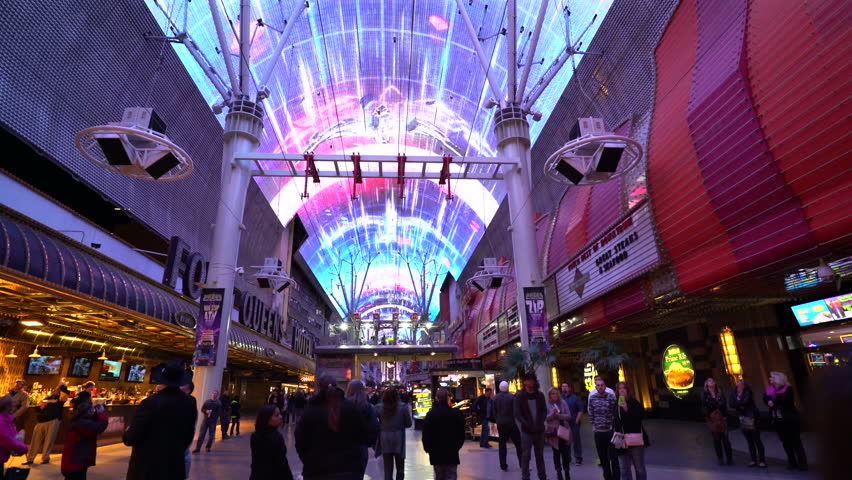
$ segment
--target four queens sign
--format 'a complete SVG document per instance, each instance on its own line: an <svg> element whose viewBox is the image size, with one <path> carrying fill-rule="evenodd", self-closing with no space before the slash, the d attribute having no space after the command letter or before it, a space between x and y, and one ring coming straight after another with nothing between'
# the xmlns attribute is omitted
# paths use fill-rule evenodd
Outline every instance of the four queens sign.
<svg viewBox="0 0 852 480"><path fill-rule="evenodd" d="M566 313L608 292L640 275L658 264L660 260L653 231L650 209L647 202L635 210L586 248L571 259L568 264L556 272L554 276L560 313Z"/></svg>

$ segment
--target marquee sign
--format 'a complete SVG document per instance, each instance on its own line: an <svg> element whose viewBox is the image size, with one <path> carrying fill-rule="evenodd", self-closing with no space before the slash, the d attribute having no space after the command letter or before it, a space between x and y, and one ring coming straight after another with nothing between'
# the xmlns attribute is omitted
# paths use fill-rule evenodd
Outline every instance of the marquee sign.
<svg viewBox="0 0 852 480"><path fill-rule="evenodd" d="M637 209L571 259L569 263L554 274L560 313L568 312L595 299L640 275L660 263L660 259L654 235L650 208L647 203Z"/></svg>

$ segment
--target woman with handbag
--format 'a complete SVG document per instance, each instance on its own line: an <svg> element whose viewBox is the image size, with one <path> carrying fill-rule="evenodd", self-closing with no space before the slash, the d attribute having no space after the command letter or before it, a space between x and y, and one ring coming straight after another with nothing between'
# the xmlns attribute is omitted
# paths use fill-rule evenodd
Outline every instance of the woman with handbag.
<svg viewBox="0 0 852 480"><path fill-rule="evenodd" d="M786 375L780 372L770 372L770 384L767 388L764 400L770 410L770 414L788 459L788 469L799 469L806 472L808 468L805 452L801 439L801 428L799 414L796 408L793 391L788 382Z"/></svg>
<svg viewBox="0 0 852 480"><path fill-rule="evenodd" d="M562 397L557 388L552 388L548 391L547 400L547 408L548 414L545 420L545 438L551 446L553 450L553 458L558 480L570 480L570 429L567 425L569 420L572 416L567 403ZM562 473L564 468L564 478Z"/></svg>
<svg viewBox="0 0 852 480"><path fill-rule="evenodd" d="M4 472L3 466L11 455L21 455L28 452L28 447L18 437L15 425L13 413L14 407L14 401L11 395L0 397L0 478L3 478Z"/></svg>
<svg viewBox="0 0 852 480"><path fill-rule="evenodd" d="M108 423L108 418L103 405L93 405L86 400L76 405L74 416L71 421L62 452L61 472L67 480L85 480L88 469L96 464L97 444L97 437L106 430Z"/></svg>
<svg viewBox="0 0 852 480"><path fill-rule="evenodd" d="M727 424L726 420L727 406L725 396L713 378L711 377L704 382L704 389L702 393L702 406L704 415L707 422L708 428L712 434L714 447L719 465L733 465L732 454L732 449L727 431Z"/></svg>
<svg viewBox="0 0 852 480"><path fill-rule="evenodd" d="M632 480L631 465L636 474L636 480L647 480L647 474L645 464L645 449L648 445L647 438L642 422L644 415L644 408L634 396L628 385L624 382L619 382L616 389L618 397L618 402L614 424L614 431L623 434L622 448L618 449L621 480Z"/></svg>
<svg viewBox="0 0 852 480"><path fill-rule="evenodd" d="M739 420L741 430L747 442L751 459L751 463L747 466L751 468L758 466L761 468L768 468L765 459L764 446L761 440L759 431L756 424L758 413L751 388L741 379L736 382L736 388L730 395L729 402L731 407L737 415Z"/></svg>

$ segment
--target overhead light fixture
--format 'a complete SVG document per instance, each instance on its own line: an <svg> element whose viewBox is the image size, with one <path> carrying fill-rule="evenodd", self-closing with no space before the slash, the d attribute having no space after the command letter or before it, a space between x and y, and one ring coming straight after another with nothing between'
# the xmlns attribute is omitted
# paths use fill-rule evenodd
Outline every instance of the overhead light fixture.
<svg viewBox="0 0 852 480"><path fill-rule="evenodd" d="M40 358L41 356L38 351L38 346L36 346L33 352L30 354L29 355L30 358Z"/></svg>
<svg viewBox="0 0 852 480"><path fill-rule="evenodd" d="M96 359L101 360L108 360L108 358L105 353L105 350L102 350L101 356Z"/></svg>
<svg viewBox="0 0 852 480"><path fill-rule="evenodd" d="M23 320L19 322L24 326L31 327L39 327L44 325L41 321L35 320Z"/></svg>
<svg viewBox="0 0 852 480"><path fill-rule="evenodd" d="M17 356L15 353L14 345L10 351L11 352L4 356L7 358L17 358Z"/></svg>
<svg viewBox="0 0 852 480"><path fill-rule="evenodd" d="M743 371L741 363L739 358L738 351L732 330L726 326L720 334L720 342L723 349L723 358L724 358L728 373L738 379L742 377Z"/></svg>

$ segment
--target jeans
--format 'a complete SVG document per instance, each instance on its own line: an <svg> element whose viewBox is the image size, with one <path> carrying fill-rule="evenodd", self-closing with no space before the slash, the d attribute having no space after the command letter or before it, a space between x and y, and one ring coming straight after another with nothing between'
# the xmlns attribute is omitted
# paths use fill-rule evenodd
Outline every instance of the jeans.
<svg viewBox="0 0 852 480"><path fill-rule="evenodd" d="M618 460L611 443L613 431L607 431L605 432L594 432L595 445L599 459L603 469L604 480L617 480L620 476L620 469Z"/></svg>
<svg viewBox="0 0 852 480"><path fill-rule="evenodd" d="M489 439L490 441L490 422L487 420L481 420L482 428L480 436L480 446L485 447L490 446Z"/></svg>
<svg viewBox="0 0 852 480"><path fill-rule="evenodd" d="M531 476L530 466L532 451L534 449L537 471L539 480L546 480L546 474L544 458L544 437L543 433L537 434L528 434L521 431L521 451L522 449L521 462L522 480L529 480Z"/></svg>
<svg viewBox="0 0 852 480"><path fill-rule="evenodd" d="M394 464L396 467L396 480L404 480L404 472L403 468L404 460L401 454L383 454L384 468L384 480L394 480Z"/></svg>
<svg viewBox="0 0 852 480"><path fill-rule="evenodd" d="M433 465L434 476L435 480L457 480L457 465Z"/></svg>
<svg viewBox="0 0 852 480"><path fill-rule="evenodd" d="M582 444L580 434L580 424L572 423L568 425L571 430L571 442L576 463L582 463Z"/></svg>
<svg viewBox="0 0 852 480"><path fill-rule="evenodd" d="M728 462L732 461L732 449L727 431L722 433L712 433L715 452L719 462L724 462L726 458ZM722 456L724 451L724 457Z"/></svg>
<svg viewBox="0 0 852 480"><path fill-rule="evenodd" d="M37 423L34 429L30 447L27 454L27 462L33 462L37 454L42 453L42 463L48 463L50 459L50 455L54 445L60 423L59 418L45 422L41 422Z"/></svg>
<svg viewBox="0 0 852 480"><path fill-rule="evenodd" d="M800 426L797 420L779 419L775 421L777 432L786 454L788 461L788 465L802 469L807 468L807 461L800 435Z"/></svg>
<svg viewBox="0 0 852 480"><path fill-rule="evenodd" d="M565 477L566 479L570 478L570 472L571 456L570 445L561 438L558 441L558 448L553 448L553 457L554 465L558 477L560 476L560 472L564 470Z"/></svg>
<svg viewBox="0 0 852 480"><path fill-rule="evenodd" d="M240 435L240 417L232 417L231 419L230 426L228 434L230 436L234 435L235 430L236 431L236 435Z"/></svg>
<svg viewBox="0 0 852 480"><path fill-rule="evenodd" d="M618 456L620 465L620 480L632 480L631 464L636 473L636 480L647 480L647 475L645 465L645 446L634 446L628 448Z"/></svg>
<svg viewBox="0 0 852 480"><path fill-rule="evenodd" d="M196 451L201 449L201 446L204 442L206 436L207 438L207 443L206 448L209 450L211 447L214 440L216 427L216 423L215 419L212 421L208 420L202 423L195 449Z"/></svg>
<svg viewBox="0 0 852 480"><path fill-rule="evenodd" d="M521 446L520 433L515 423L511 424L502 424L498 425L498 433L499 437L498 444L500 467L504 469L508 468L507 459L507 444L510 439L515 447L519 466L521 465Z"/></svg>
<svg viewBox="0 0 852 480"><path fill-rule="evenodd" d="M230 418L228 414L223 414L221 417L221 428L222 438L226 438L228 435L228 429L230 422Z"/></svg>
<svg viewBox="0 0 852 480"><path fill-rule="evenodd" d="M764 463L765 461L764 445L760 437L760 431L755 428L751 429L741 429L742 432L747 442L752 462L759 462Z"/></svg>

